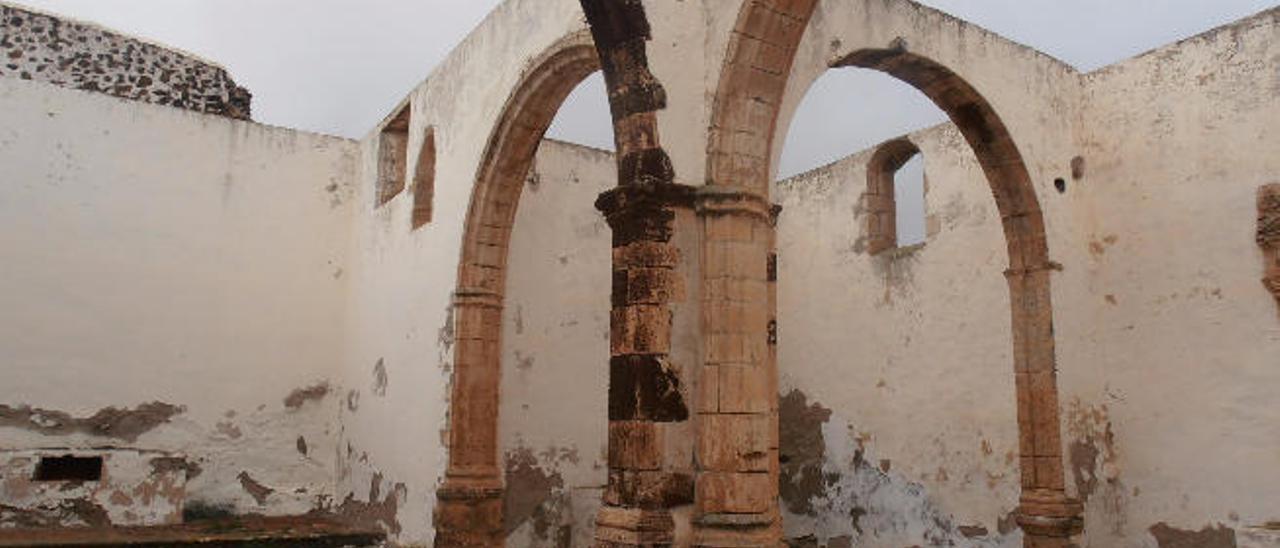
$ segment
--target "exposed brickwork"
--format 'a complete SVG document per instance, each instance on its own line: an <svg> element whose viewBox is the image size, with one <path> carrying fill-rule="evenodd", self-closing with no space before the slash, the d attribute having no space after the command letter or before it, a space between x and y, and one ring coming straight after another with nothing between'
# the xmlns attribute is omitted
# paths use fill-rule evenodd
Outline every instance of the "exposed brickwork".
<svg viewBox="0 0 1280 548"><path fill-rule="evenodd" d="M502 476L498 462L498 406L500 371L500 339L508 248L516 207L544 130L550 125L561 103L579 82L600 68L597 54L586 35L576 35L552 47L544 57L535 61L507 102L500 121L490 139L476 181L466 223L454 303L456 344L450 409L449 460L444 484L437 492L435 545L441 547L503 546Z"/></svg>
<svg viewBox="0 0 1280 548"><path fill-rule="evenodd" d="M0 76L44 82L59 86L104 93L119 97L241 119L250 119L251 94L232 80L226 70L190 55L90 25L7 5L0 6Z"/></svg>
<svg viewBox="0 0 1280 548"><path fill-rule="evenodd" d="M1280 183L1273 183L1260 187L1258 195L1258 224L1257 241L1263 250L1264 256L1265 272L1263 280L1264 284L1280 304Z"/></svg>

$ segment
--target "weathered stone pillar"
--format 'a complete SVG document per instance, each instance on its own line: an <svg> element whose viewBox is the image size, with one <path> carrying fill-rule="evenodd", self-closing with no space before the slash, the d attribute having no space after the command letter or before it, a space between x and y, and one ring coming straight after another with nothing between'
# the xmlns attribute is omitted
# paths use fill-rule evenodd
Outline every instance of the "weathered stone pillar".
<svg viewBox="0 0 1280 548"><path fill-rule="evenodd" d="M692 206L692 188L665 183L625 185L602 194L597 202L613 232L613 267L608 406L608 482L596 529L597 548L670 546L674 541L674 524L670 507L690 500L691 481L667 453L689 416L681 381L681 368L672 361L674 303L683 299L681 251L673 238L676 227L676 210Z"/></svg>
<svg viewBox="0 0 1280 548"><path fill-rule="evenodd" d="M503 484L497 461L497 433L498 393L496 380L500 374L500 355L499 336L501 332L502 296L492 290L457 290L454 302L457 331L452 396L449 460L444 483L438 491L434 519L436 531L435 546L440 548L469 547L495 548L503 546L502 523Z"/></svg>
<svg viewBox="0 0 1280 548"><path fill-rule="evenodd" d="M1083 526L1081 503L1065 494L1062 445L1051 307L1049 277L1055 268L1050 264L1006 271L1013 308L1013 337L1022 489L1017 521L1024 533L1024 546L1028 548L1065 548L1071 545L1071 537L1080 533Z"/></svg>
<svg viewBox="0 0 1280 548"><path fill-rule="evenodd" d="M782 543L778 503L778 429L776 359L771 347L771 328L774 324L773 299L769 281L774 237L771 209L766 198L752 192L720 186L706 186L697 195L697 210L703 226L702 293L704 359L699 372L696 425L696 505L694 544L700 547L777 547Z"/></svg>

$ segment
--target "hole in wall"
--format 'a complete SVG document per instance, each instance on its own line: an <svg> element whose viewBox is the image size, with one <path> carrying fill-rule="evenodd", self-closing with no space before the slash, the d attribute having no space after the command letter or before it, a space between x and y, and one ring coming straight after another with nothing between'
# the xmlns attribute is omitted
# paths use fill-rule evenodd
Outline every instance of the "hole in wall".
<svg viewBox="0 0 1280 548"><path fill-rule="evenodd" d="M1056 178L1054 181L1054 186L1059 193L1065 193L1067 189L1067 184L1064 178Z"/></svg>
<svg viewBox="0 0 1280 548"><path fill-rule="evenodd" d="M42 457L37 465L33 479L35 481L97 481L101 479L103 464L102 456L82 457L65 455L54 457Z"/></svg>

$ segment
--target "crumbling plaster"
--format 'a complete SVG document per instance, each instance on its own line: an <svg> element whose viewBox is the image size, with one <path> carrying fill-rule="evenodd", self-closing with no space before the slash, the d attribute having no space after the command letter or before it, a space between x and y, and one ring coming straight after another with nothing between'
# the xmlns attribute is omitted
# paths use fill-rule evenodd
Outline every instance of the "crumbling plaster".
<svg viewBox="0 0 1280 548"><path fill-rule="evenodd" d="M432 511L449 455L450 402L457 334L453 297L472 190L500 119L535 62L587 36L581 5L571 0L509 0L501 5L390 115L410 109L406 181L412 181L428 130L434 135L436 172L432 222L412 230L413 187L376 206L379 126L357 143L0 78L0 165L18 166L0 204L0 243L14 258L1 275L1 360L18 373L0 389L4 450L92 449L106 442L129 451L158 451L184 458L184 503L229 504L235 512L295 513L324 508L382 526L399 544L430 544ZM902 0L818 1L783 92L770 151L775 167L793 112L814 80L839 59L862 49L897 49L941 63L975 88L1003 121L1025 165L1046 227L1066 491L1085 500L1084 546L1162 548L1188 542L1274 543L1275 476L1278 332L1275 302L1259 282L1262 256L1254 237L1257 187L1275 181L1279 160L1264 151L1280 119L1275 10L1089 74L939 12ZM1019 545L1011 513L1020 493L1007 256L992 189L956 127L946 125L909 135L926 156L928 238L924 246L870 256L859 251L860 205L869 150L771 187L783 208L778 224L777 333L784 457L797 439L823 450L782 466L785 535L801 546ZM519 205L507 261L498 425L511 545L586 545L604 482L610 231L590 204L617 179L608 153L544 143ZM707 183L709 126L741 0L647 1L649 69L666 91L666 106L654 114L679 184ZM684 399L698 410L695 368L702 349L698 229L690 211L676 219L683 301L675 301L671 361L683 367ZM693 468L693 427L675 422L662 453L676 469ZM687 542L692 508L676 508L677 542ZM132 420L120 436L93 434L92 427Z"/></svg>
<svg viewBox="0 0 1280 548"><path fill-rule="evenodd" d="M7 364L0 396L6 418L29 418L28 423L0 419L0 447L9 450L112 447L183 455L204 471L186 483L185 501L224 506L238 512L298 513L320 506L333 493L331 449L300 455L296 440L303 436L312 447L335 446L337 401L327 390L289 406L290 393L331 382L338 374L342 343L346 258L357 148L351 141L274 128L7 78L0 80L0 164L6 167L0 194L0 244L6 263L0 274L0 362ZM274 492L260 502L242 488L237 476L244 471Z"/></svg>
<svg viewBox="0 0 1280 548"><path fill-rule="evenodd" d="M1101 455L1094 469L1100 483L1087 504L1087 542L1093 546L1136 545L1157 522L1187 532L1220 525L1241 530L1276 520L1280 477L1273 473L1280 448L1279 387L1280 326L1274 301L1261 284L1261 252L1255 242L1257 191L1280 173L1280 157L1273 153L1280 116L1280 42L1280 8L1272 10L1087 75L1078 147L1088 163L1085 179L1075 184L1081 197L1073 222L1087 237L1073 245L1090 253L1078 267L1089 274L1080 298L1091 305L1087 323L1070 326L1082 339L1063 368L1064 402L1105 418L1114 449L1098 444L1099 454L1115 453L1106 463ZM1087 435L1066 442L1090 445Z"/></svg>
<svg viewBox="0 0 1280 548"><path fill-rule="evenodd" d="M953 125L948 124L909 135L925 161L927 234L924 244L870 255L866 247L865 209L866 169L874 149L777 183L776 197L783 207L778 226L778 358L782 395L794 390L833 412L826 443L830 456L824 489L801 491L807 497L860 508L867 513L861 532L847 519L835 519L823 513L785 516L788 537L815 534L820 539L851 535L859 546L927 545L926 532L894 530L893 521L869 506L872 493L849 485L836 489L844 476L855 477L849 457L855 447L871 467L920 486L929 500L952 518L951 534L960 525L983 527L994 535L1018 502L1018 453L1007 287L1003 274L1005 255L1004 239L987 184L970 149ZM783 431L793 428L784 414ZM877 520L889 529L875 529Z"/></svg>

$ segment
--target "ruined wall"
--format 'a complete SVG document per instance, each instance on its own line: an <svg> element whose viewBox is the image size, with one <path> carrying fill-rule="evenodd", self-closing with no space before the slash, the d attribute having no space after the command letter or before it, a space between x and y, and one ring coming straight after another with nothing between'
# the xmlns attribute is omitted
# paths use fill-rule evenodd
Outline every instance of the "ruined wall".
<svg viewBox="0 0 1280 548"><path fill-rule="evenodd" d="M871 255L867 249L867 164L875 150L862 152L832 164L778 183L776 197L784 208L778 223L778 364L781 380L782 496L787 536L833 546L897 547L907 545L1018 546L1021 540L1008 516L1018 503L1018 450L1007 288L1003 273L1006 257L999 217L973 153L954 126L948 124L913 134L909 138L921 151L925 165L927 234L925 243Z"/></svg>
<svg viewBox="0 0 1280 548"><path fill-rule="evenodd" d="M503 510L510 547L589 545L606 475L607 393L608 388L610 231L602 215L592 206L597 195L615 185L616 169L612 153L544 140L517 214L508 266L513 274L507 285L507 304L503 316L501 405L499 426L507 491Z"/></svg>
<svg viewBox="0 0 1280 548"><path fill-rule="evenodd" d="M341 355L351 185L358 156L352 142L0 77L0 161L5 174L0 190L0 241L5 266L0 273L0 358L4 371L0 389L0 527L22 524L157 523L179 520L183 512L299 513L327 505L331 496L337 398L331 388ZM34 484L29 480L40 456L103 455L103 481L92 484Z"/></svg>
<svg viewBox="0 0 1280 548"><path fill-rule="evenodd" d="M248 90L235 84L224 68L193 55L86 23L6 4L0 4L0 76L50 83L57 86L100 92L119 97L241 119L250 118L251 96Z"/></svg>
<svg viewBox="0 0 1280 548"><path fill-rule="evenodd" d="M1280 157L1273 153L1280 136L1280 10L1273 10L1086 75L1086 108L1079 129L1085 177L1075 186L1084 198L1074 222L1089 236L1077 244L1090 255L1078 268L1088 273L1088 300L1094 309L1088 326L1082 326L1087 352L1062 367L1069 467L1075 488L1087 503L1085 546L1247 546L1247 537L1268 534L1252 528L1280 520L1280 475L1275 473L1280 446L1280 322L1275 301L1260 281L1265 269L1257 240L1259 188L1278 179ZM1272 532L1269 545L1280 543L1280 534Z"/></svg>
<svg viewBox="0 0 1280 548"><path fill-rule="evenodd" d="M352 511L370 516L402 543L430 544L436 491L446 466L450 391L455 339L452 298L457 276L464 223L479 164L504 105L528 65L559 40L585 28L580 7L575 0L516 0L499 5L406 100L412 111L408 129L408 173L415 173L427 128L433 130L436 153L432 222L412 229L413 191L408 188L380 206L375 206L378 129L362 141L364 161L355 203L353 263L348 272L352 290L348 297L347 338L349 344L342 368L341 394L344 399L338 448L337 498ZM459 108L458 97L466 97L466 108ZM477 77L477 67L484 67L483 77Z"/></svg>

